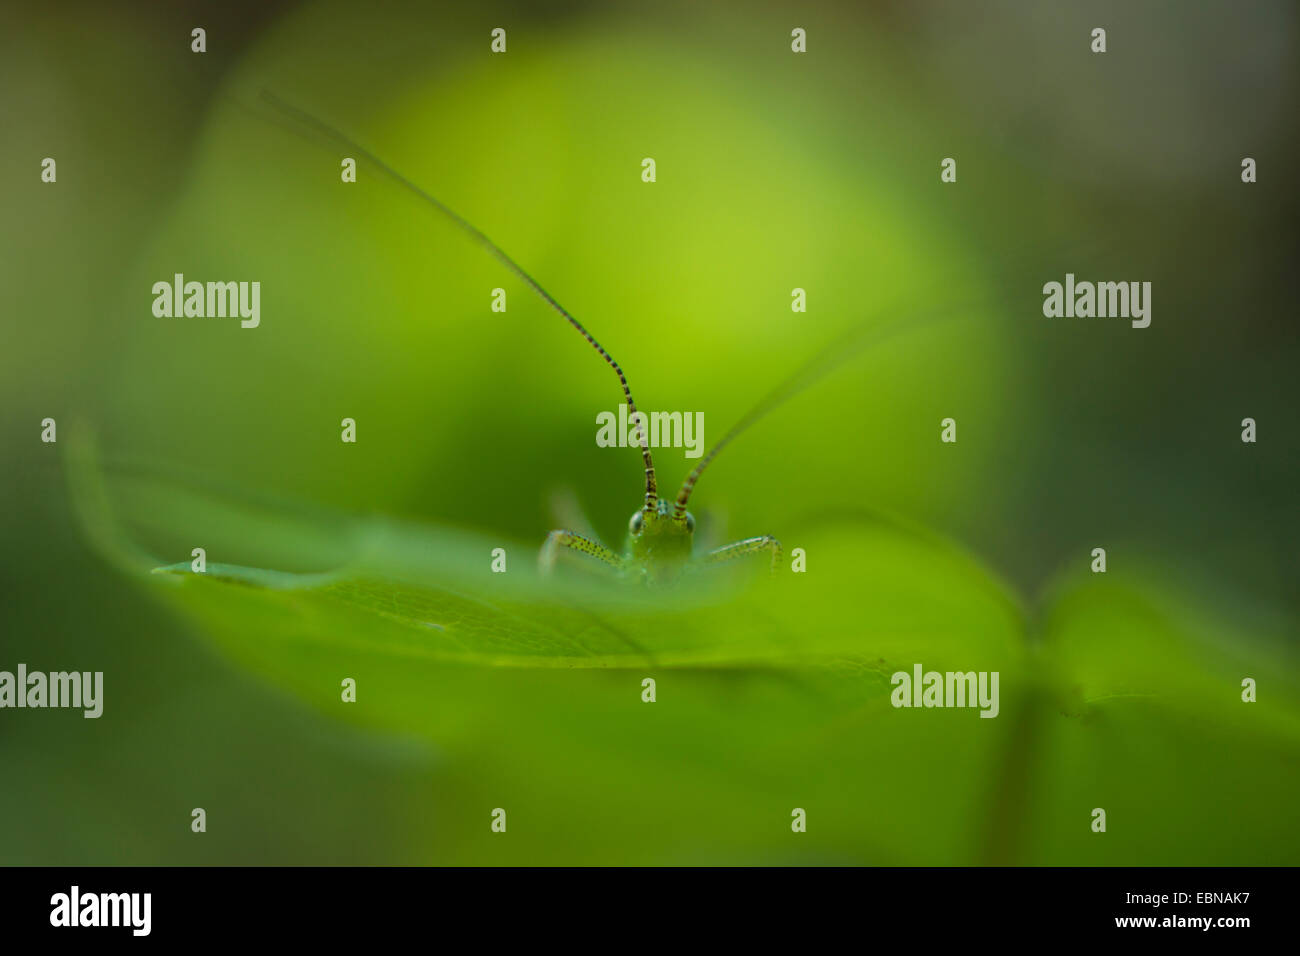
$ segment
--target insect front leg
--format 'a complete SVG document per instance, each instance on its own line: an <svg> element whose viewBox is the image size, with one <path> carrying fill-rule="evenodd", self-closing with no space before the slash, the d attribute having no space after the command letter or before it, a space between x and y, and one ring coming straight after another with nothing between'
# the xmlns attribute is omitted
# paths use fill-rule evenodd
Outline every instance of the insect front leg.
<svg viewBox="0 0 1300 956"><path fill-rule="evenodd" d="M767 535L745 539L708 551L698 561L702 567L727 562L743 556L764 550L771 551L771 569L774 573L780 563L783 551L781 544L775 537Z"/></svg>
<svg viewBox="0 0 1300 956"><path fill-rule="evenodd" d="M558 549L562 547L586 554L599 560L613 570L621 572L624 568L624 561L621 556L595 541L576 533L564 530L552 530L548 535L539 553L539 568L545 574L553 570L558 554Z"/></svg>

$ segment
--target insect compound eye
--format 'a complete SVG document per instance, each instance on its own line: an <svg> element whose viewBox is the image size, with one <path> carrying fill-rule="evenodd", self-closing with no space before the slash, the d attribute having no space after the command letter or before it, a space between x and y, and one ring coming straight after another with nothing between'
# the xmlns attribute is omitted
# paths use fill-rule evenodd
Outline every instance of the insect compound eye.
<svg viewBox="0 0 1300 956"><path fill-rule="evenodd" d="M630 532L634 535L640 534L643 527L643 513L639 511L634 513L630 520L629 525Z"/></svg>
<svg viewBox="0 0 1300 956"><path fill-rule="evenodd" d="M686 518L686 527L689 532L693 533L695 529L695 520L692 514L687 513Z"/></svg>

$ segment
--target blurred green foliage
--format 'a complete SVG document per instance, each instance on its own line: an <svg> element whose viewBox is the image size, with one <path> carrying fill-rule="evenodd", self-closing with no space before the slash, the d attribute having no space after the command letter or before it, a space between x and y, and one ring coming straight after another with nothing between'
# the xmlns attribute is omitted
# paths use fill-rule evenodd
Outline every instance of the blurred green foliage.
<svg viewBox="0 0 1300 956"><path fill-rule="evenodd" d="M385 3L294 8L252 28L210 10L208 58L188 53L189 11L75 9L83 28L33 8L5 43L2 282L12 294L0 380L6 448L3 665L105 669L108 701L100 722L6 712L0 752L18 785L0 789L6 859L19 862L464 862L1295 863L1296 766L1295 341L1285 322L1296 197L1277 158L1294 154L1294 89L1283 84L1287 11L1263 3L1252 17L1170 17L1169 9L1079 9L1048 18L1032 4L806 8L810 54L789 55L790 12L781 7L581 5L549 17L512 5L449 9ZM616 379L577 335L462 234L362 164L357 185L339 182L339 151L302 139L258 104L262 87L323 115L501 242L620 359L643 408L704 411L708 444L806 358L849 328L970 301L966 317L883 342L780 409L711 466L693 501L701 525L724 539L768 532L809 551L809 574L768 587L741 574L656 606L570 581L560 601L527 573L557 487L575 491L608 544L617 545L640 493L637 454L594 447L595 413L618 406ZM1044 323L1041 283L1082 271L1155 280L1153 327ZM888 676L913 664L1002 672L1003 715L892 710ZM150 285L179 272L196 279L261 280L263 323L152 317ZM217 565L337 576L337 591L136 575L198 547ZM44 416L98 445L103 492L69 494L60 449L35 441ZM1117 42L1101 67L1079 39L1102 11ZM656 460L670 489L692 463L667 449ZM1235 172L1247 150L1270 172L1246 190ZM512 556L505 584L483 573L496 545ZM510 842L492 839L487 811L509 808ZM660 703L639 702L645 668L661 679ZM508 26L509 54L488 54L488 29ZM1106 578L1086 574L1089 549L1109 550ZM359 679L359 704L338 703L340 675ZM188 833L190 807L209 809L208 837ZM59 157L57 187L37 181L43 155ZM958 184L938 184L938 159L958 157ZM1236 439L1244 415L1260 421L1259 445ZM1092 806L1108 807L1107 836L1086 829ZM809 809L809 833L789 834L791 807ZM939 420L958 418L959 443L939 444ZM1259 704L1238 702L1245 675L1260 680ZM342 417L358 420L358 444L338 441ZM789 311L793 287L808 289L809 313ZM642 157L657 159L658 182L640 182ZM488 310L496 286L508 290L508 312Z"/></svg>

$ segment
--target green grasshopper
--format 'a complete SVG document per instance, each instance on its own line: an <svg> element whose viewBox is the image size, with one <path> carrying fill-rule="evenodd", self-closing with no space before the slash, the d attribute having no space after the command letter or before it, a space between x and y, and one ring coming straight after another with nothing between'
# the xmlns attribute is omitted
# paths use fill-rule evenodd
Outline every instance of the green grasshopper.
<svg viewBox="0 0 1300 956"><path fill-rule="evenodd" d="M644 503L630 517L625 550L620 554L594 538L563 529L551 530L540 551L539 566L545 574L553 569L561 548L597 559L617 575L649 585L671 585L685 573L761 552L769 552L773 574L777 570L783 553L781 543L772 535L750 537L696 554L694 517L687 509L690 496L703 471L726 445L760 418L848 357L851 342L836 342L742 418L692 470L671 502L659 495L655 469L647 438L644 415L638 412L626 376L620 365L586 328L495 242L449 207L333 127L263 89L262 98L301 125L345 147L441 213L481 245L579 332L616 374L628 408L629 419L636 422L639 448L644 464Z"/></svg>

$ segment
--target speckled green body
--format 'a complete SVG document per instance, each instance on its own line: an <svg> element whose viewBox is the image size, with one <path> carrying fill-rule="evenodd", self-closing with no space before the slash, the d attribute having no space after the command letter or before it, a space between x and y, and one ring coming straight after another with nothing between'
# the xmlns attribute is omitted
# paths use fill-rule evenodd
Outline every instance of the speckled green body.
<svg viewBox="0 0 1300 956"><path fill-rule="evenodd" d="M623 558L625 574L653 585L671 584L686 570L693 556L695 521L689 511L677 518L669 501L660 499L654 511L638 510L629 521L629 532Z"/></svg>

